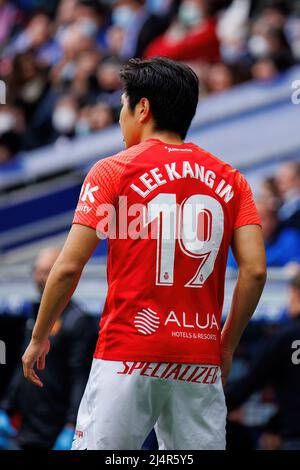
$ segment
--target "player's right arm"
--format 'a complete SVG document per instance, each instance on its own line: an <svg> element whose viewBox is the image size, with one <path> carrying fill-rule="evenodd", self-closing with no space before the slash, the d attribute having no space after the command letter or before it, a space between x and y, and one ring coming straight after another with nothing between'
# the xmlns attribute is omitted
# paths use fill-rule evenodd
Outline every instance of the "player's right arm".
<svg viewBox="0 0 300 470"><path fill-rule="evenodd" d="M34 369L36 363L38 369L44 369L45 365L45 359L50 347L49 338L50 334L55 322L59 317L69 301L79 281L83 268L95 249L99 241L95 229L85 226L76 224L72 226L64 246L49 275L43 294L36 322L32 334L31 340L22 358L24 374L25 378L34 384L41 387L43 385Z"/></svg>
<svg viewBox="0 0 300 470"><path fill-rule="evenodd" d="M31 383L41 387L42 383L34 369L35 364L40 370L45 368L45 359L50 347L49 339L50 333L55 322L59 317L68 303L78 283L83 269L96 247L99 241L97 234L99 218L98 211L102 205L114 207L115 195L115 182L112 176L116 174L111 166L110 159L104 159L95 164L85 179L75 214L72 227L62 250L49 275L42 298L36 322L33 331L31 341L22 358L24 375Z"/></svg>

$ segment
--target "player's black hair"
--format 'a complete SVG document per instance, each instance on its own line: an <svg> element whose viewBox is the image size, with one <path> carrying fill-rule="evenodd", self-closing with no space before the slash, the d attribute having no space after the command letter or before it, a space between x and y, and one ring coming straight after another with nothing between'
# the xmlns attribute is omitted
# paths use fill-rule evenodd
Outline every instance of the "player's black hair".
<svg viewBox="0 0 300 470"><path fill-rule="evenodd" d="M129 107L133 111L135 107L142 98L148 98L155 125L155 129L159 131L170 131L179 135L184 140L195 113L198 101L199 89L199 83L198 78L191 68L181 63L162 57L156 57L152 59L132 59L121 69L120 74L121 79L124 85L124 91L128 98L129 102Z"/></svg>

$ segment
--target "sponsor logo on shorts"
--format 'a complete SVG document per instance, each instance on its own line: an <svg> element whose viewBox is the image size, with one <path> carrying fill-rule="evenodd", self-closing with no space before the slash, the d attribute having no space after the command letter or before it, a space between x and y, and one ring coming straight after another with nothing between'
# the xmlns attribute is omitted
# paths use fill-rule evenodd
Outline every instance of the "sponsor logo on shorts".
<svg viewBox="0 0 300 470"><path fill-rule="evenodd" d="M137 331L141 334L147 336L153 335L158 329L160 325L160 319L157 312L149 308L144 308L134 316L134 325Z"/></svg>
<svg viewBox="0 0 300 470"><path fill-rule="evenodd" d="M83 435L83 431L77 430L75 430L75 436L78 438L83 438L84 434Z"/></svg>
<svg viewBox="0 0 300 470"><path fill-rule="evenodd" d="M120 375L138 375L146 377L150 377L158 379L173 380L195 383L212 384L216 382L219 370L219 366L210 366L189 364L167 363L137 362L123 362L122 365L123 369L116 373Z"/></svg>

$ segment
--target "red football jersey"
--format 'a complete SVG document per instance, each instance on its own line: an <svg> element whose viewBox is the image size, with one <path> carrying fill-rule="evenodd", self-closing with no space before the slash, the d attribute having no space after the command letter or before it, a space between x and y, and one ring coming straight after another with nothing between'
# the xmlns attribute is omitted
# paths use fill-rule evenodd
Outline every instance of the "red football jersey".
<svg viewBox="0 0 300 470"><path fill-rule="evenodd" d="M108 292L100 324L100 333L94 357L107 360L220 364L220 323L224 294L224 285L228 251L234 230L242 225L261 224L251 190L245 179L238 171L192 143L177 145L167 144L157 139L149 139L140 144L96 163L88 174L84 182L73 222L94 228L101 234L110 228L108 240Z"/></svg>

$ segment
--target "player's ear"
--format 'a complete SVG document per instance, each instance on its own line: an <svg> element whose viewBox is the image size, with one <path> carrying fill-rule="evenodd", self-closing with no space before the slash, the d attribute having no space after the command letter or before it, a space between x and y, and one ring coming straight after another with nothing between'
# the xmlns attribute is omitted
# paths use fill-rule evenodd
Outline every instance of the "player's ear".
<svg viewBox="0 0 300 470"><path fill-rule="evenodd" d="M139 103L138 106L138 117L139 121L141 124L146 123L150 116L150 104L148 99L146 98L142 98Z"/></svg>

